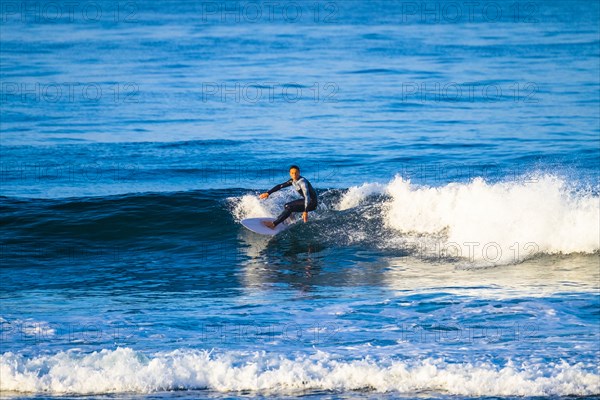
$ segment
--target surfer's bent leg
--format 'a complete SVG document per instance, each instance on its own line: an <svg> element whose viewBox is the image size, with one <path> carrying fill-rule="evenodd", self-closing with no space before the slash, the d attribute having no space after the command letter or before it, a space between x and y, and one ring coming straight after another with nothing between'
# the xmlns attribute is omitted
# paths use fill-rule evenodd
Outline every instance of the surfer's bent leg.
<svg viewBox="0 0 600 400"><path fill-rule="evenodd" d="M304 199L299 199L286 203L283 211L273 223L276 226L290 216L294 212L300 212L304 210Z"/></svg>
<svg viewBox="0 0 600 400"><path fill-rule="evenodd" d="M305 208L305 204L303 199L299 199L286 203L284 207L284 210L277 219L272 223L276 226L290 216L294 212L303 212ZM311 211L315 210L317 206L317 202L313 200L308 206L307 211Z"/></svg>

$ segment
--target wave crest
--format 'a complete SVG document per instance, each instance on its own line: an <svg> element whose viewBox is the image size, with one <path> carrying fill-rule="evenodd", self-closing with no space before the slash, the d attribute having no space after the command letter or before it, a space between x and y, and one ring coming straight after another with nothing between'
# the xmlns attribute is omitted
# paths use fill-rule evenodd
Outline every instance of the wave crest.
<svg viewBox="0 0 600 400"><path fill-rule="evenodd" d="M442 239L435 244L438 255L455 256L468 259L473 262L488 265L504 264L518 262L537 254L596 253L600 247L600 198L590 191L574 190L564 179L546 174L517 181L489 183L481 178L477 178L467 183L452 183L439 187L416 185L398 175L387 185L368 184L351 188L341 197L337 208L343 210L363 203L371 197L373 201L380 204L383 224L389 231L384 248L405 242L397 240L418 237L424 243L423 237Z"/></svg>
<svg viewBox="0 0 600 400"><path fill-rule="evenodd" d="M29 358L11 353L0 355L0 371L3 379L0 384L1 391L88 394L133 392L144 393L168 390L183 390L206 389L222 392L247 390L261 392L292 393L309 390L368 390L376 392L391 392L412 393L424 390L458 395L481 396L499 396L590 395L600 393L599 375L591 372L594 367L580 363L571 365L566 362L540 364L524 363L518 366L510 362L501 367L488 363L462 363L454 364L431 358L415 361L381 360L377 361L367 358L356 360L342 360L331 354L319 351L311 355L299 355L294 358L262 352L251 353L229 352L216 355L206 351L181 349L147 356L129 347L84 354L73 351Z"/></svg>

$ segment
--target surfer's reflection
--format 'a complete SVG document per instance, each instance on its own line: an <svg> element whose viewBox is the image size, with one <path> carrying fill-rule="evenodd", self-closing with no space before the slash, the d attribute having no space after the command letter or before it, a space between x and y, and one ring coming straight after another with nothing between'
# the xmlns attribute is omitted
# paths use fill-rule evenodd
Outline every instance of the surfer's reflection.
<svg viewBox="0 0 600 400"><path fill-rule="evenodd" d="M268 289L281 286L288 286L304 291L314 291L322 287L380 286L384 284L387 262L383 262L379 254L366 251L357 247L336 243L325 238L305 235L297 231L290 234L284 233L275 237L265 238L254 234L242 232L239 247L244 253L242 284L247 288L261 288Z"/></svg>
<svg viewBox="0 0 600 400"><path fill-rule="evenodd" d="M256 235L244 235L239 238L244 244L242 248L246 256L244 280L244 287L260 287L267 288L273 285L285 284L303 291L311 291L313 286L323 284L320 274L323 261L319 254L325 247L317 243L307 243L293 238L283 239L263 238Z"/></svg>

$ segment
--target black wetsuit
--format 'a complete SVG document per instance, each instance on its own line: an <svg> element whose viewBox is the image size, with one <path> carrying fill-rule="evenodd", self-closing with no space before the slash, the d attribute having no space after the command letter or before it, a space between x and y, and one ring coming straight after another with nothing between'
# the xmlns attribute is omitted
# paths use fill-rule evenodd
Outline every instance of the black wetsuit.
<svg viewBox="0 0 600 400"><path fill-rule="evenodd" d="M318 201L316 192L308 180L300 175L297 181L289 180L274 187L267 192L269 195L283 188L294 185L294 187L303 198L286 203L283 211L274 222L276 226L290 216L292 212L297 212L312 211L316 209Z"/></svg>

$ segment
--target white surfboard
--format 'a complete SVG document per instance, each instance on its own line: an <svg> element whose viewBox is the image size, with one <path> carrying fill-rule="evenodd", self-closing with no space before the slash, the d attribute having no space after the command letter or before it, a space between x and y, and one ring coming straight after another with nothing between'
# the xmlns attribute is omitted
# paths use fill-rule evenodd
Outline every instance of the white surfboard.
<svg viewBox="0 0 600 400"><path fill-rule="evenodd" d="M285 221L279 224L273 229L270 228L262 224L262 221L274 221L276 218L249 218L241 221L241 224L248 229L256 233L263 235L275 235L287 229L290 226Z"/></svg>

